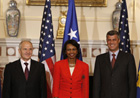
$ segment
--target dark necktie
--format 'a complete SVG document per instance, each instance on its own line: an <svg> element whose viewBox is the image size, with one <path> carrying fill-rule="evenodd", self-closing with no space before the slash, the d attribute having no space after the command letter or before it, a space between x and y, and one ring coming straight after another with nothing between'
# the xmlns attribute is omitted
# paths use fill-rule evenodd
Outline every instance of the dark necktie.
<svg viewBox="0 0 140 98"><path fill-rule="evenodd" d="M111 65L112 63L112 68L114 68L115 61L116 59L115 58L115 54L112 54L113 58L112 59Z"/></svg>
<svg viewBox="0 0 140 98"><path fill-rule="evenodd" d="M26 65L25 70L25 77L27 81L28 79L29 72L28 67L28 63L25 62L24 64Z"/></svg>

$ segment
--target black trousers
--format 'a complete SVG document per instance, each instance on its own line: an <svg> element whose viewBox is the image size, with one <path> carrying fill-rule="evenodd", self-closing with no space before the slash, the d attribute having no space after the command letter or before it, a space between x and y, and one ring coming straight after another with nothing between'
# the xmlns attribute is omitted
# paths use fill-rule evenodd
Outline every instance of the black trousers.
<svg viewBox="0 0 140 98"><path fill-rule="evenodd" d="M89 98L92 98L93 92L92 88L93 86L93 76L89 76Z"/></svg>

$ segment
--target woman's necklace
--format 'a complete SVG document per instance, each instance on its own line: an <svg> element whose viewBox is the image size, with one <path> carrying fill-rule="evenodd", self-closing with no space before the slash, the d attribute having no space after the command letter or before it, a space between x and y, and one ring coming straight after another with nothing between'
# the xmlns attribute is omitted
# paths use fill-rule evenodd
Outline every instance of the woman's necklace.
<svg viewBox="0 0 140 98"><path fill-rule="evenodd" d="M69 65L69 67L75 67L76 63L76 60L70 63L70 61L68 61Z"/></svg>
<svg viewBox="0 0 140 98"><path fill-rule="evenodd" d="M75 64L69 64L69 67L75 67Z"/></svg>

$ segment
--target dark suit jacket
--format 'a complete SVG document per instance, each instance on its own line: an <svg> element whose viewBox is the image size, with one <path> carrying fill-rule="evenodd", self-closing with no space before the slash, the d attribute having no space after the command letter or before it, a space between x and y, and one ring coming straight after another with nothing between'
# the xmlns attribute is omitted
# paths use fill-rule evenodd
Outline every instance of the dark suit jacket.
<svg viewBox="0 0 140 98"><path fill-rule="evenodd" d="M64 59L64 60L59 61L55 63L54 70L54 74L53 78L54 76L53 91L53 97L64 98L89 98L89 69L87 64L77 59L76 62L75 68L72 75L71 76L70 71L68 63L68 59Z"/></svg>
<svg viewBox="0 0 140 98"><path fill-rule="evenodd" d="M98 56L97 56L95 64L94 78L93 81L93 98L136 98L136 72L135 61L133 55L128 53L120 52L119 52L113 69L112 69L110 61L109 53L102 54Z"/></svg>
<svg viewBox="0 0 140 98"><path fill-rule="evenodd" d="M40 63L33 60L31 60L31 66L28 78L28 80L26 81L24 73L21 65L20 60L17 60L17 61L7 64L5 68L4 74L3 91L3 98L47 98L46 80L45 71L44 65Z"/></svg>

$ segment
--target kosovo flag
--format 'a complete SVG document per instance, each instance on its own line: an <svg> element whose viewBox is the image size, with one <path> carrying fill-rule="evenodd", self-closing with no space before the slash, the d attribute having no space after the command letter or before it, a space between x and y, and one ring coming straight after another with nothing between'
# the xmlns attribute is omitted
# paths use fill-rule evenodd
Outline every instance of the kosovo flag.
<svg viewBox="0 0 140 98"><path fill-rule="evenodd" d="M138 73L137 86L137 98L140 98L140 62L139 64Z"/></svg>
<svg viewBox="0 0 140 98"><path fill-rule="evenodd" d="M80 44L79 33L77 22L76 10L75 9L75 4L74 0L69 0L68 9L66 22L64 34L63 39L62 49L64 45L64 43L68 40L73 40L77 41L78 44ZM80 54L80 58L78 59L82 60L82 54ZM63 58L62 52L61 51L61 61Z"/></svg>

